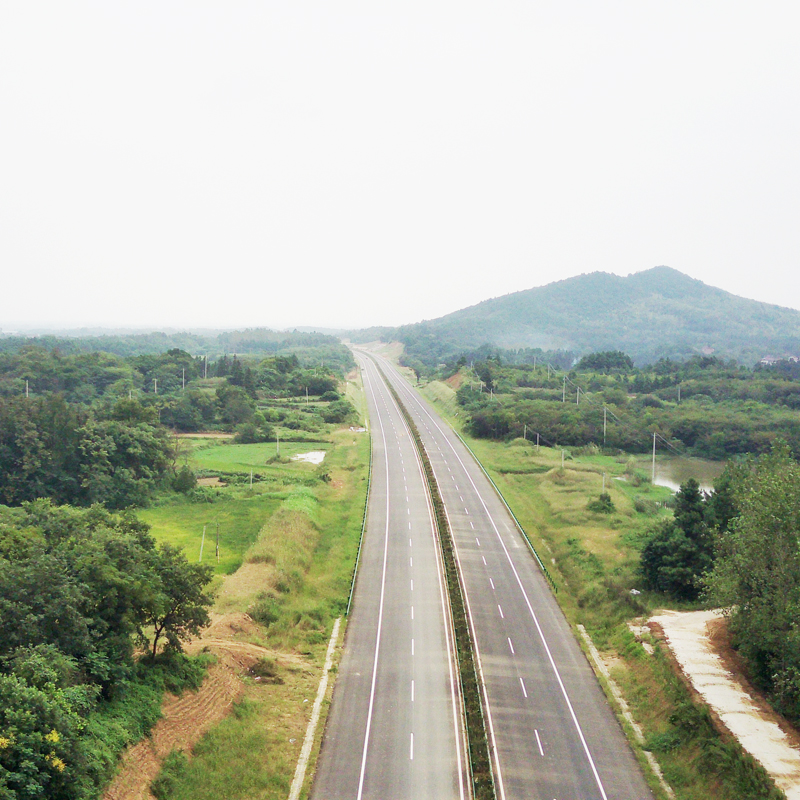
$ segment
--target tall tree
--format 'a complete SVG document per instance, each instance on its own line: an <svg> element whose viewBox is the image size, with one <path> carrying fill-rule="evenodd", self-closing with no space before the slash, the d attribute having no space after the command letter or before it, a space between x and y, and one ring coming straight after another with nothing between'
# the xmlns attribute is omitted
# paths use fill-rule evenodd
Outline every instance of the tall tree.
<svg viewBox="0 0 800 800"><path fill-rule="evenodd" d="M796 720L800 719L800 575L800 465L792 459L786 446L779 443L771 453L741 465L732 479L734 497L739 512L718 539L716 564L708 579L709 593L714 602L729 609L731 630L736 644L749 665L756 680L771 693L779 708Z"/></svg>

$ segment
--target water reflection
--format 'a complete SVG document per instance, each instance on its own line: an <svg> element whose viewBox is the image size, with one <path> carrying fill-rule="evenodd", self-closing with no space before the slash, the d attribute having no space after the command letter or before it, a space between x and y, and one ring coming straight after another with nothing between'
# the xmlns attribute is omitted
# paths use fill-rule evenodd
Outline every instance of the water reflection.
<svg viewBox="0 0 800 800"><path fill-rule="evenodd" d="M655 484L669 488L673 491L678 491L681 485L691 478L697 480L702 490L708 492L713 491L713 482L722 472L725 466L725 462L707 460L664 457L656 457L656 475ZM651 464L647 463L647 469L651 468Z"/></svg>

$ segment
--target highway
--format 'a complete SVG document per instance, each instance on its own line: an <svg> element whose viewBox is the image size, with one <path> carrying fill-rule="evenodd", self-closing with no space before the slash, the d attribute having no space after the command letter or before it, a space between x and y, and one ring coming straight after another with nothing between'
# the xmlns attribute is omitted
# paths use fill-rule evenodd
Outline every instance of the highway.
<svg viewBox="0 0 800 800"><path fill-rule="evenodd" d="M454 433L389 362L373 354L416 422L434 470L452 529L466 595L482 682L498 800L537 798L544 800L653 800L639 766L600 687L524 538L478 464ZM446 797L433 792L413 795L419 798ZM407 796L390 792L384 798Z"/></svg>
<svg viewBox="0 0 800 800"><path fill-rule="evenodd" d="M368 403L373 451L372 477L366 527L344 647L310 797L314 800L423 800L467 800L466 756L448 603L429 499L416 449L398 407L371 360L359 355Z"/></svg>

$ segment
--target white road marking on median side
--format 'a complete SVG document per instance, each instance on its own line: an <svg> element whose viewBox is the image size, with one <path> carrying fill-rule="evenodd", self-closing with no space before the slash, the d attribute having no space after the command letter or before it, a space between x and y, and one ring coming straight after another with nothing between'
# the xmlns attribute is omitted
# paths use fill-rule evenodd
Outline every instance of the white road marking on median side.
<svg viewBox="0 0 800 800"><path fill-rule="evenodd" d="M504 618L504 614L503 613L502 608L498 603L498 608L501 618L505 619Z"/></svg>
<svg viewBox="0 0 800 800"><path fill-rule="evenodd" d="M410 735L410 760L413 760L414 754L414 736L412 732Z"/></svg>
<svg viewBox="0 0 800 800"><path fill-rule="evenodd" d="M413 587L414 589L413 583L413 579L411 579L410 582L411 591L413 592Z"/></svg>
<svg viewBox="0 0 800 800"><path fill-rule="evenodd" d="M410 560L410 568L413 568L413 557L410 557L409 562Z"/></svg>
<svg viewBox="0 0 800 800"><path fill-rule="evenodd" d="M290 789L289 800L295 800L299 798L305 776L307 766L314 740L316 728L319 721L322 702L326 693L328 683L329 673L332 666L333 655L339 632L341 618L337 618L334 624L326 655L323 673L315 700L296 769L293 781Z"/></svg>
<svg viewBox="0 0 800 800"><path fill-rule="evenodd" d="M481 545L479 540L478 537L475 537L475 541L476 541L478 547L482 546Z"/></svg>
<svg viewBox="0 0 800 800"><path fill-rule="evenodd" d="M519 678L522 690L525 698L529 697L528 696L524 682L522 678L521 677Z"/></svg>
<svg viewBox="0 0 800 800"><path fill-rule="evenodd" d="M412 604L411 609L411 618L413 621L414 617L414 608Z"/></svg>
<svg viewBox="0 0 800 800"><path fill-rule="evenodd" d="M494 585L493 580L490 576L489 581L490 579L490 584L493 590L495 590L495 586Z"/></svg>
<svg viewBox="0 0 800 800"><path fill-rule="evenodd" d="M411 702L414 702L415 698L415 683L413 679L412 678L411 685Z"/></svg>
<svg viewBox="0 0 800 800"><path fill-rule="evenodd" d="M507 640L512 654L515 654L512 641L511 641L510 637L507 637Z"/></svg>
<svg viewBox="0 0 800 800"><path fill-rule="evenodd" d="M535 730L535 732L537 743L540 753L541 756L544 756L544 753L538 730Z"/></svg>
<svg viewBox="0 0 800 800"><path fill-rule="evenodd" d="M411 640L411 654L412 656L414 655L415 645L413 637Z"/></svg>
<svg viewBox="0 0 800 800"><path fill-rule="evenodd" d="M483 561L484 565L488 565L487 564L486 560L484 556L482 556Z"/></svg>

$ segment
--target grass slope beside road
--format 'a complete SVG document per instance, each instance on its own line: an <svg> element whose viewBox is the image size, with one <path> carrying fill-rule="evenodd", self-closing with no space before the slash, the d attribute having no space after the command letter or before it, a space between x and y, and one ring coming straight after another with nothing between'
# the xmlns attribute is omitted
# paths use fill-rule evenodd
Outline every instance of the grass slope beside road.
<svg viewBox="0 0 800 800"><path fill-rule="evenodd" d="M550 572L557 588L557 599L572 626L585 625L646 736L646 748L653 752L678 800L737 800L781 797L762 768L730 737L717 732L705 707L695 704L687 688L674 669L668 649L647 633L634 636L628 623L640 624L665 603L662 595L630 592L641 584L636 570L650 523L670 512L662 504L672 496L669 490L652 485L625 455L605 456L591 448L566 453L563 469L561 451L542 447L520 440L504 443L474 439L463 434L453 390L442 382L431 382L421 392L462 436L495 482ZM616 509L611 513L590 512L586 506L602 492L605 473L605 487ZM644 764L642 749L623 722L656 796L667 797ZM651 655L642 642L654 649Z"/></svg>
<svg viewBox="0 0 800 800"><path fill-rule="evenodd" d="M153 786L158 800L225 800L286 799L318 685L333 621L345 613L360 536L366 495L370 445L368 434L344 429L327 431L324 442L281 444L281 456L323 448L327 454L321 466L283 459L265 463L275 455L276 444L244 445L198 442L188 457L191 466L243 478L225 487L199 490L192 496L141 512L159 540L181 544L190 559L198 559L202 524L207 524L203 561L214 563L215 522L220 521L221 560L217 568L218 594L211 627L194 646L220 650L234 657L245 689L225 719L213 726L186 754L177 750L167 757ZM302 797L307 797L330 698L325 701ZM250 468L263 477L249 487Z"/></svg>

